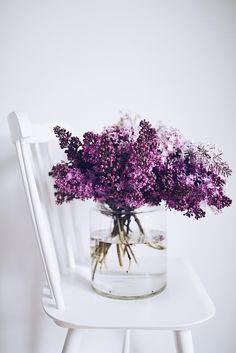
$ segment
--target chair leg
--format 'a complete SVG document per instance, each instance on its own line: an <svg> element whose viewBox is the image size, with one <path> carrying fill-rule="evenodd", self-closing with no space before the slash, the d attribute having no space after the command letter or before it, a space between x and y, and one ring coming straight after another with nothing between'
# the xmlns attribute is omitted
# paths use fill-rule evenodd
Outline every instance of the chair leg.
<svg viewBox="0 0 236 353"><path fill-rule="evenodd" d="M130 329L129 331L128 329L124 331L124 337L123 344L122 353L129 353L130 349Z"/></svg>
<svg viewBox="0 0 236 353"><path fill-rule="evenodd" d="M175 340L175 344L177 353L194 353L193 343L192 339L192 335L190 330L182 330L178 331L174 331Z"/></svg>
<svg viewBox="0 0 236 353"><path fill-rule="evenodd" d="M74 329L70 328L67 333L64 344L63 348L62 353L78 353L80 341L80 334L81 334L79 329Z"/></svg>

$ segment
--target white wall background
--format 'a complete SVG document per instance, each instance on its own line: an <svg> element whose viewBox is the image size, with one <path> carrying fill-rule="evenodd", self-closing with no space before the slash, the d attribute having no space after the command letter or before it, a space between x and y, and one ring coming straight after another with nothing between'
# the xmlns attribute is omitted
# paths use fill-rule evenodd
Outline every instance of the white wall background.
<svg viewBox="0 0 236 353"><path fill-rule="evenodd" d="M42 273L15 154L10 141L6 117L11 110L25 110L30 113L33 121L68 120L79 133L89 130L101 130L104 125L114 123L120 109L138 113L152 121L161 120L182 130L185 135L193 139L216 143L225 153L225 157L235 171L236 163L235 155L236 71L236 2L228 0L132 1L106 1L0 0L0 124L1 212L0 281L0 353L37 353L60 352L65 332L51 323L42 312L39 302ZM218 217L209 213L207 218L200 221L191 220L172 212L169 217L169 254L189 258L201 277L217 308L217 317L193 331L196 352L232 353L236 351L235 325L236 309L236 282L235 269L236 261L235 204ZM135 335L132 352L175 352L170 334L148 332ZM118 343L119 333L110 333L110 340L106 341L107 332L95 335L96 352L114 352L120 348ZM229 182L228 192L235 201L235 173ZM89 339L83 341L84 351L90 352L95 351Z"/></svg>

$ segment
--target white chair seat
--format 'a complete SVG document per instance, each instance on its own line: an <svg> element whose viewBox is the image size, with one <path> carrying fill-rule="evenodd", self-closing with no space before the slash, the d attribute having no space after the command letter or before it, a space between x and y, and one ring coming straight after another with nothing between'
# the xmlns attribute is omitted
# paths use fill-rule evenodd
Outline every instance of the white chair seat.
<svg viewBox="0 0 236 353"><path fill-rule="evenodd" d="M190 328L195 325L203 322L214 316L215 310L214 306L197 275L190 265L186 262L180 259L169 259L168 274L168 286L162 293L148 298L137 300L121 300L106 298L95 293L90 284L90 269L83 267L78 268L73 272L64 277L62 281L63 292L65 300L65 310L58 310L49 294L49 290L45 287L43 295L43 305L46 312L59 326L70 328L92 328L129 329L163 329L178 330Z"/></svg>

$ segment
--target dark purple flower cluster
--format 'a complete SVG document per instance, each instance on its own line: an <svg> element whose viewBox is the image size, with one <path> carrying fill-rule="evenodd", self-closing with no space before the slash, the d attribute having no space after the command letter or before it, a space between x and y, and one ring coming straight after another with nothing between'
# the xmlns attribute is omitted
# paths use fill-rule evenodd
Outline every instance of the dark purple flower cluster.
<svg viewBox="0 0 236 353"><path fill-rule="evenodd" d="M68 161L59 163L52 167L50 174L55 180L56 198L58 204L76 199L91 199L106 204L113 210L133 210L146 204L151 205L159 205L163 200L168 208L183 212L189 217L193 216L197 219L205 216L204 204L219 210L231 204L231 200L225 195L224 190L226 178L231 172L227 164L219 159L219 155L209 146L196 145L182 138L178 131L160 126L157 130L148 122L142 119L138 128L115 125L106 129L100 134L89 132L85 133L82 141L64 129L57 126L54 131L59 140L61 148L65 150Z"/></svg>

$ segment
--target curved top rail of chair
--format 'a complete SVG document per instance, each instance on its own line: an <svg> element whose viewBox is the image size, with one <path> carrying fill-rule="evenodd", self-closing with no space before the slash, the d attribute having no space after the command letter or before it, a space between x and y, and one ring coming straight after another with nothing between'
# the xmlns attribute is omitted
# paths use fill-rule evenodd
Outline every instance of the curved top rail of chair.
<svg viewBox="0 0 236 353"><path fill-rule="evenodd" d="M23 112L11 112L8 117L8 121L11 134L12 142L14 143L18 140L27 139L27 143L43 143L47 142L47 143L51 141L56 140L55 134L53 132L53 127L58 125L67 129L71 131L71 127L65 122L58 122L42 123L38 124L36 123L32 123L29 118L27 113Z"/></svg>

